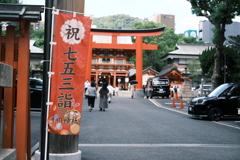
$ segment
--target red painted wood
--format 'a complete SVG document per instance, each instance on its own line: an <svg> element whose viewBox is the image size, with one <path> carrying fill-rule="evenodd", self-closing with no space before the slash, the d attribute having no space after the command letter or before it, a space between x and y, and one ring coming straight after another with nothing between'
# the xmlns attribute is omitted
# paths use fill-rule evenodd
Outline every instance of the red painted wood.
<svg viewBox="0 0 240 160"><path fill-rule="evenodd" d="M2 148L13 148L13 143L14 125L14 87L11 88L4 88L4 106L3 125L2 146ZM6 36L6 46L5 63L9 65L13 66L14 62L14 33L15 27L11 26L9 26L7 27ZM14 86L14 82L13 85Z"/></svg>
<svg viewBox="0 0 240 160"><path fill-rule="evenodd" d="M27 141L28 143L28 137L30 137L30 133L28 133L29 115L28 95L29 91L29 62L30 62L29 58L30 53L29 49L30 29L30 22L26 21L21 23L22 27L21 26L19 27L23 29L24 35L20 34L19 38L19 42L18 67L18 82L17 97L17 101L16 122L16 142L17 156L17 160L25 160L27 157L27 148L29 147Z"/></svg>

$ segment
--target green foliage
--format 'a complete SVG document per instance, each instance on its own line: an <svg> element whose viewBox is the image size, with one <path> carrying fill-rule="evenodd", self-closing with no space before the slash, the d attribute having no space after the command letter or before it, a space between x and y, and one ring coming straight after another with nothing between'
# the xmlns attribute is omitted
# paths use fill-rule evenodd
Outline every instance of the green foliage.
<svg viewBox="0 0 240 160"><path fill-rule="evenodd" d="M32 39L33 39L37 42L35 42L36 47L42 48L43 50L44 46L44 30L40 30L42 29L38 30L31 30L31 35L30 35Z"/></svg>
<svg viewBox="0 0 240 160"><path fill-rule="evenodd" d="M240 1L238 0L188 0L191 3L192 7L192 13L197 15L198 16L203 16L207 18L214 26L213 31L214 35L212 40L216 47L216 51L214 57L216 58L211 62L214 62L214 66L212 78L212 82L213 88L215 88L220 84L219 79L221 79L220 74L221 76L221 62L222 64L221 58L223 53L224 45L223 47L224 42L226 39L224 35L225 31L226 25L232 23L232 19L236 16L240 15Z"/></svg>
<svg viewBox="0 0 240 160"><path fill-rule="evenodd" d="M225 55L223 54L226 54L226 59L227 73L226 78L227 76L227 82L239 82L240 76L239 69L240 71L240 55L238 52L240 51L233 49L237 46L232 45L231 47L224 47L223 52L223 53L221 56L221 62L223 65L221 68L219 78L218 80L220 84L223 83L224 83L224 67ZM204 51L203 51L202 55L199 56L201 64L201 67L204 74L211 75L213 74L214 64L212 63L214 60L214 55L216 51L216 49L214 48L212 49L208 49Z"/></svg>
<svg viewBox="0 0 240 160"><path fill-rule="evenodd" d="M42 72L43 70L43 63L36 63L38 64L34 64L35 68L39 68Z"/></svg>
<svg viewBox="0 0 240 160"><path fill-rule="evenodd" d="M177 37L178 35L178 42L176 43L181 44L187 44L185 43L192 44L205 44L204 41L200 40L201 41L196 40L198 39L194 37L186 37L182 34L178 34Z"/></svg>
<svg viewBox="0 0 240 160"><path fill-rule="evenodd" d="M136 17L131 17L128 15L122 14L119 14L115 15L109 16L97 18L93 18L92 23L92 25L96 25L98 29L99 28L114 29L131 29L134 25L135 22L142 21L142 20Z"/></svg>
<svg viewBox="0 0 240 160"><path fill-rule="evenodd" d="M201 73L200 69L201 70L200 62L196 59L194 57L191 61L191 62L188 63L188 69L191 74L191 77L196 77L200 75Z"/></svg>
<svg viewBox="0 0 240 160"><path fill-rule="evenodd" d="M212 75L213 73L213 68L214 64L213 63L214 59L214 55L216 51L216 49L214 48L210 49L208 49L203 51L202 53L199 57L200 62L202 70L203 73L205 74Z"/></svg>
<svg viewBox="0 0 240 160"><path fill-rule="evenodd" d="M0 0L0 3L8 3L13 4L20 3L19 0Z"/></svg>
<svg viewBox="0 0 240 160"><path fill-rule="evenodd" d="M143 37L143 42L147 44L157 44L158 46L158 50L144 50L143 53L143 68L145 68L149 66L151 66L153 70L160 71L165 65L166 67L166 62L161 61L161 58L162 56L170 51L175 50L175 46L178 39L177 35L175 34L172 28L167 28L167 26L160 36L155 36ZM165 25L148 21L147 21L143 23L137 22L136 24L135 22L134 29L144 29L155 28L160 27Z"/></svg>

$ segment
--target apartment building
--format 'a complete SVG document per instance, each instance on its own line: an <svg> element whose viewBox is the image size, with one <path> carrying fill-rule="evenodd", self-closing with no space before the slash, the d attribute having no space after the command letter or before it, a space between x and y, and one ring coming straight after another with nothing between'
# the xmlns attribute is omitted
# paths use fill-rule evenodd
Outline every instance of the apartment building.
<svg viewBox="0 0 240 160"><path fill-rule="evenodd" d="M211 30L215 27L211 24L211 22L207 20L204 20L199 22L199 35L198 39L201 40L202 40L207 44L213 44L212 40L213 36L213 31ZM240 34L240 22L233 22L232 24L228 25L226 25L226 27L225 36L227 40L223 43L225 44L229 43L227 41L229 38L229 36L235 36Z"/></svg>
<svg viewBox="0 0 240 160"><path fill-rule="evenodd" d="M156 23L160 23L166 25L166 27L173 28L175 31L175 15L167 14L155 14L149 18L148 17L148 21L151 21Z"/></svg>

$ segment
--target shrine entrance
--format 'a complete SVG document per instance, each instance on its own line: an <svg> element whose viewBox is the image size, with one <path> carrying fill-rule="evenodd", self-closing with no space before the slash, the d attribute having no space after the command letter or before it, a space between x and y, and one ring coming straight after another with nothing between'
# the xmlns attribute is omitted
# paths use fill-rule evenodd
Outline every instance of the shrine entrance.
<svg viewBox="0 0 240 160"><path fill-rule="evenodd" d="M105 29L100 29L92 28L90 35L90 47L88 55L88 60L86 72L86 79L94 80L97 82L104 81L113 85L113 87L120 86L126 86L128 81L127 77L131 68L136 67L136 80L139 82L136 86L136 90L142 90L142 50L157 50L159 45L153 44L147 44L143 43L142 36L160 36L165 27L158 27L160 28L148 29L125 30ZM122 43L120 39L124 37L134 37L137 41L134 43ZM108 42L103 43L103 42L98 43L93 40L95 36L100 36L108 38ZM136 57L136 63L135 65L128 62L127 59L128 58L135 55Z"/></svg>

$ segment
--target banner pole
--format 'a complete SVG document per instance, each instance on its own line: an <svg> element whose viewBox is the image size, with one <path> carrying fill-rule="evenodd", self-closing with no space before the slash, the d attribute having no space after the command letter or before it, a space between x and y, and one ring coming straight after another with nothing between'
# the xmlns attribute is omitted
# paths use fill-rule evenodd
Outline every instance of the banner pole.
<svg viewBox="0 0 240 160"><path fill-rule="evenodd" d="M51 33L50 50L50 60L49 64L48 81L48 91L47 104L46 102L47 106L46 122L45 135L45 160L46 160L47 156L48 135L48 121L49 109L49 105L53 104L52 103L51 101L50 103L50 96L51 80L51 75L55 73L51 72L52 70L52 57L53 45L57 44L54 42L53 41L54 24L54 20L55 14L58 14L59 12L59 10L55 10L55 7L53 7L52 14L52 20Z"/></svg>

